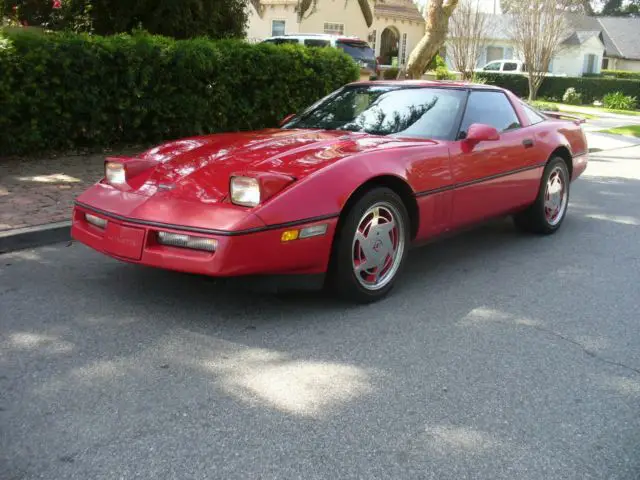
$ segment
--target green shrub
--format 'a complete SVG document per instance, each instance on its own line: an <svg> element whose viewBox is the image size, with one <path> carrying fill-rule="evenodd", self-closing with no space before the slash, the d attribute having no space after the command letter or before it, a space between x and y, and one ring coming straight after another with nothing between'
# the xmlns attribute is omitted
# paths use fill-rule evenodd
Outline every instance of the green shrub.
<svg viewBox="0 0 640 480"><path fill-rule="evenodd" d="M398 73L399 69L396 67L391 67L393 68L389 68L382 71L382 75L383 79L388 80L393 80L397 78Z"/></svg>
<svg viewBox="0 0 640 480"><path fill-rule="evenodd" d="M449 72L446 66L442 67L438 67L435 72L436 74L436 79L439 80L452 80L456 78L455 75Z"/></svg>
<svg viewBox="0 0 640 480"><path fill-rule="evenodd" d="M298 111L337 88L359 78L359 67L345 53L337 49L317 49L294 45L250 44L242 41L197 39L178 41L164 37L142 34L105 37L67 34L35 35L22 33L13 36L0 47L0 153L7 154L131 143L146 143L205 133L254 129L275 125L286 114Z"/></svg>
<svg viewBox="0 0 640 480"><path fill-rule="evenodd" d="M637 105L637 98L625 95L621 92L607 93L603 98L603 103L605 108L621 110L634 110Z"/></svg>
<svg viewBox="0 0 640 480"><path fill-rule="evenodd" d="M640 80L640 72L636 71L611 70L610 70L602 70L601 73L603 76L624 79L631 79Z"/></svg>
<svg viewBox="0 0 640 480"><path fill-rule="evenodd" d="M562 98L563 103L573 105L578 105L582 104L582 95L578 92L573 87L569 87L565 92Z"/></svg>
<svg viewBox="0 0 640 480"><path fill-rule="evenodd" d="M542 101L534 101L532 102L526 102L528 103L535 108L542 111L555 111L555 112L559 111L559 109L555 104Z"/></svg>
<svg viewBox="0 0 640 480"><path fill-rule="evenodd" d="M538 97L544 97L558 99L562 98L566 90L572 86L582 97L582 101L586 104L590 104L596 99L600 99L609 92L620 91L625 95L636 96L640 95L640 80L605 78L575 77L550 77L544 79L538 93ZM528 97L528 78L523 75L481 72L477 75L484 77L488 84L497 85L512 91L520 97Z"/></svg>

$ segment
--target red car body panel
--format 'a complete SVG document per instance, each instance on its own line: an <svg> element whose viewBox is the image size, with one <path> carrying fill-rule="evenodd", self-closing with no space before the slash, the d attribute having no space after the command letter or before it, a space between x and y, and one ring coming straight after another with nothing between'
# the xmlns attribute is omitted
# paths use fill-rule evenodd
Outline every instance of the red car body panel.
<svg viewBox="0 0 640 480"><path fill-rule="evenodd" d="M219 134L189 138L163 144L129 160L137 173L123 186L112 186L103 179L78 197L73 216L72 237L87 245L119 260L162 268L216 276L236 276L260 274L322 274L326 272L339 216L354 193L368 182L382 181L404 186L415 208L414 241L421 242L441 233L524 208L536 199L544 165L557 148L566 149L572 160L570 168L573 180L581 175L587 165L587 149L584 135L578 123L561 119L549 119L531 126L518 98L506 90L523 127L501 134L499 140L482 142L470 148L468 142L407 139L341 131L267 129L261 131ZM267 199L255 208L238 206L230 202L229 182L232 175L263 176L272 191ZM160 245L156 236L158 230L214 238L219 242L215 253ZM280 240L284 231L320 224L328 224L324 235L287 242ZM86 222L86 212L109 220L104 230ZM470 85L451 83L452 87ZM418 82L427 86L432 82Z"/></svg>

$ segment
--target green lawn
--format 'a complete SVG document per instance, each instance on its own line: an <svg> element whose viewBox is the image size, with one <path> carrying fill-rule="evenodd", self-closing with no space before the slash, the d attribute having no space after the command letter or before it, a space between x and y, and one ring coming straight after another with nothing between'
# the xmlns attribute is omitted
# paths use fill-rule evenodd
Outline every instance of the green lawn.
<svg viewBox="0 0 640 480"><path fill-rule="evenodd" d="M601 130L599 132L619 135L636 137L640 138L640 125L629 125L627 126L620 127L609 129Z"/></svg>
<svg viewBox="0 0 640 480"><path fill-rule="evenodd" d="M554 105L561 111L565 113L574 113L584 115L591 115L590 119L591 118L595 118L600 113L606 112L632 116L640 116L640 111L634 110L623 110L609 109L600 107L586 106L577 106L558 103L551 103Z"/></svg>

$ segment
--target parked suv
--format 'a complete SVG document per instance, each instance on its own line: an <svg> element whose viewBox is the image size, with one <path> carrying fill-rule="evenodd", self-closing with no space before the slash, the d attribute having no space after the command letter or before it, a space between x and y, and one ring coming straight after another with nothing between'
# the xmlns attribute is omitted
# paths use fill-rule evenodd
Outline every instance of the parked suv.
<svg viewBox="0 0 640 480"><path fill-rule="evenodd" d="M378 75L378 66L374 51L368 43L356 37L343 36L326 34L288 34L266 38L262 43L284 44L289 43L295 43L311 47L331 47L338 48L342 50L354 59L361 69L361 78L365 76L367 80L371 75Z"/></svg>

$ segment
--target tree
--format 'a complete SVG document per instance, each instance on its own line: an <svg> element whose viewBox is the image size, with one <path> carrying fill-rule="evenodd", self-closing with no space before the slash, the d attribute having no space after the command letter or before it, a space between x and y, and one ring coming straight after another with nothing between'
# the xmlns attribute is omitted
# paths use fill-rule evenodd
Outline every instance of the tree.
<svg viewBox="0 0 640 480"><path fill-rule="evenodd" d="M573 13L581 13L590 16L594 16L594 10L590 0L558 0L556 3L560 9ZM523 3L527 4L526 0L500 0L500 7L503 13L511 13L514 11L519 9Z"/></svg>
<svg viewBox="0 0 640 480"><path fill-rule="evenodd" d="M477 61L490 33L489 17L478 9L478 0L462 0L449 20L449 37L447 43L447 48L451 55L454 68L461 73L464 80L471 80Z"/></svg>
<svg viewBox="0 0 640 480"><path fill-rule="evenodd" d="M624 6L622 0L608 0L605 4L600 14L604 16L626 16L637 15L640 11L640 0L629 0Z"/></svg>
<svg viewBox="0 0 640 480"><path fill-rule="evenodd" d="M521 0L520 4L512 12L511 36L527 67L529 88L529 100L535 100L538 90L548 71L551 59L560 51L562 42L568 36L568 26L564 14L564 10L560 9L556 0Z"/></svg>
<svg viewBox="0 0 640 480"><path fill-rule="evenodd" d="M153 33L180 39L201 36L216 38L243 37L248 19L247 0L62 0L62 9L53 9L53 0L5 0L5 10L12 11L17 6L20 20L32 26L41 26L55 30L93 31L97 34L106 35L132 31L138 27Z"/></svg>
<svg viewBox="0 0 640 480"><path fill-rule="evenodd" d="M406 68L406 76L413 79L420 78L424 73L428 65L444 44L448 31L449 20L458 4L458 0L430 0L427 8L426 17L426 33L418 43L411 53L408 60Z"/></svg>

